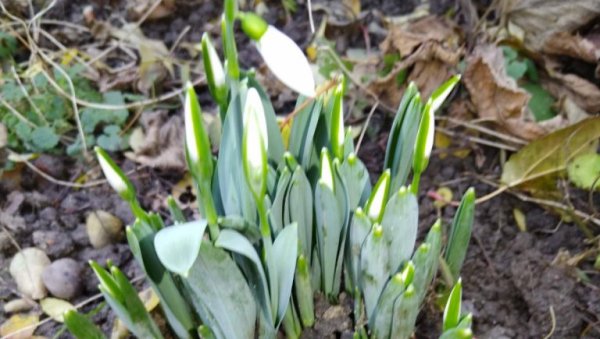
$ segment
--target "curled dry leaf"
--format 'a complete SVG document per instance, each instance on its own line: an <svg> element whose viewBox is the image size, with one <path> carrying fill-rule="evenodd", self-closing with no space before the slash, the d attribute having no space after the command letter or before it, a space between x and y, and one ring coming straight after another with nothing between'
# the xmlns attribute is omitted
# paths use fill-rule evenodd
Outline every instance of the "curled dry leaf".
<svg viewBox="0 0 600 339"><path fill-rule="evenodd" d="M510 157L504 167L500 182L509 187L517 187L525 190L538 197L552 197L556 195L558 187L556 181L564 175L568 165L577 155L595 152L600 138L600 116L587 119L569 127L558 130L532 142Z"/></svg>
<svg viewBox="0 0 600 339"><path fill-rule="evenodd" d="M600 7L597 0L510 0L501 2L501 14L507 21L519 27L524 33L524 42L527 47L537 51L541 51L545 45L555 38L555 33L572 32L578 29L600 15Z"/></svg>
<svg viewBox="0 0 600 339"><path fill-rule="evenodd" d="M137 131L135 137L135 145L134 152L126 152L125 156L134 161L150 167L184 171L186 168L185 156L181 145L183 145L183 122L180 115L169 116L167 111L157 111L153 112L143 112L141 122L144 131L141 136Z"/></svg>
<svg viewBox="0 0 600 339"><path fill-rule="evenodd" d="M385 77L373 81L370 85L370 89L379 95L382 100L390 106L395 107L399 104L403 92L396 80L399 73L412 68L404 84L414 81L420 90L424 98L428 98L433 91L452 75L452 71L459 61L463 51L460 47L461 39L458 29L453 23L446 19L434 16L429 16L409 24L391 27L388 35L380 47L384 55L386 54L399 53L402 58Z"/></svg>
<svg viewBox="0 0 600 339"><path fill-rule="evenodd" d="M547 133L545 129L535 123L528 113L527 106L530 95L524 90L518 87L515 81L507 75L502 52L499 48L491 45L478 47L469 59L464 78L464 83L470 94L473 103L480 117L495 122L512 134L527 140L534 140Z"/></svg>
<svg viewBox="0 0 600 339"><path fill-rule="evenodd" d="M583 110L589 113L595 113L600 112L600 88L590 81L578 76L574 74L560 72L562 65L555 60L546 57L545 63L548 76L542 78L549 92L554 96L558 98L569 98L578 106Z"/></svg>

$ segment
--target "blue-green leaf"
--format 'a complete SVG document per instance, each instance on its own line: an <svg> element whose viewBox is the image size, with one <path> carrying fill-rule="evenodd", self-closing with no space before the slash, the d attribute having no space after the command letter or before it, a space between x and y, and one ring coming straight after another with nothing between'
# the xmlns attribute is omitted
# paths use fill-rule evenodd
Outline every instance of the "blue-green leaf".
<svg viewBox="0 0 600 339"><path fill-rule="evenodd" d="M271 252L274 257L273 263L275 264L275 267L269 267L269 269L275 269L278 282L277 285L279 289L278 294L278 303L276 328L281 321L282 321L290 300L296 265L296 260L298 252L298 228L296 222L285 227L278 235L273 244L273 251Z"/></svg>
<svg viewBox="0 0 600 339"><path fill-rule="evenodd" d="M199 252L203 237L207 224L207 220L198 220L186 223L179 224L161 229L154 238L154 245L158 256L162 264L169 270L185 277L194 263Z"/></svg>

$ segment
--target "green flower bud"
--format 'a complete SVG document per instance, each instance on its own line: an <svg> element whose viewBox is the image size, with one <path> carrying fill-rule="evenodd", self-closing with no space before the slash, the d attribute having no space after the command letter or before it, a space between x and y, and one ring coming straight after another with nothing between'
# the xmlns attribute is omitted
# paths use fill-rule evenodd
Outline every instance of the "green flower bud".
<svg viewBox="0 0 600 339"><path fill-rule="evenodd" d="M258 201L263 198L266 191L267 173L267 154L268 138L264 113L264 109L259 94L254 88L250 88L247 93L244 111L244 127L242 147L243 165L246 179L255 198Z"/></svg>
<svg viewBox="0 0 600 339"><path fill-rule="evenodd" d="M390 170L388 169L384 171L376 184L366 205L366 210L367 214L373 221L378 223L381 222L389 194L390 184Z"/></svg>
<svg viewBox="0 0 600 339"><path fill-rule="evenodd" d="M185 132L185 143L188 165L192 174L200 185L203 182L211 183L213 172L213 162L210 141L203 125L202 114L200 106L195 92L191 83L188 83L187 86L184 110Z"/></svg>
<svg viewBox="0 0 600 339"><path fill-rule="evenodd" d="M334 180L333 175L331 162L327 148L323 148L321 152L321 172L320 181L333 192L335 192Z"/></svg>
<svg viewBox="0 0 600 339"><path fill-rule="evenodd" d="M334 94L334 103L332 115L330 137L333 155L338 159L342 160L344 155L344 145L345 137L344 124L343 101L343 87L341 83L335 88Z"/></svg>
<svg viewBox="0 0 600 339"><path fill-rule="evenodd" d="M103 149L97 146L94 149L101 168L109 184L125 201L130 202L134 201L136 193L134 187L122 171Z"/></svg>
<svg viewBox="0 0 600 339"><path fill-rule="evenodd" d="M204 33L202 40L202 44L203 62L209 89L214 99L221 105L226 104L227 98L227 89L225 75L223 65L214 47L208 34Z"/></svg>

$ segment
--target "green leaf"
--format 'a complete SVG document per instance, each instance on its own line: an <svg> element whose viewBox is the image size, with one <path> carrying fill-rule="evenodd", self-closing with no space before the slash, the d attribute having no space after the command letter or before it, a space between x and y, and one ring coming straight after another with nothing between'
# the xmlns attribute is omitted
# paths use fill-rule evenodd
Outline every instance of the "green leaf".
<svg viewBox="0 0 600 339"><path fill-rule="evenodd" d="M321 266L322 274L322 288L326 295L332 294L335 289L334 282L336 273L337 259L340 248L342 238L341 237L344 225L344 218L342 208L330 186L322 181L320 181L315 190L315 210L316 222L317 244Z"/></svg>
<svg viewBox="0 0 600 339"><path fill-rule="evenodd" d="M314 206L312 190L309 181L301 167L297 166L292 176L289 186L284 213L283 224L289 224L296 222L298 226L298 238L302 254L304 254L305 258L310 258L313 246L313 206Z"/></svg>
<svg viewBox="0 0 600 339"><path fill-rule="evenodd" d="M225 251L206 241L200 248L200 254L190 271L189 275L183 282L196 309L200 314L203 323L211 329L217 339L235 338L252 338L255 332L256 314L256 305L249 287L244 277L236 264Z"/></svg>
<svg viewBox="0 0 600 339"><path fill-rule="evenodd" d="M381 225L383 228L383 233L386 243L389 248L389 263L391 272L394 273L399 269L403 262L407 261L413 253L417 236L418 226L418 215L419 207L416 197L405 188L401 188L397 193L392 196L386 206Z"/></svg>
<svg viewBox="0 0 600 339"><path fill-rule="evenodd" d="M159 259L164 266L169 270L185 277L194 263L199 252L205 230L207 226L206 220L197 220L190 222L176 225L164 228L159 231L154 238L154 246Z"/></svg>
<svg viewBox="0 0 600 339"><path fill-rule="evenodd" d="M460 277L452 289L449 297L446 304L444 312L443 321L443 331L447 331L453 328L457 327L460 321L461 313L462 285L462 284Z"/></svg>
<svg viewBox="0 0 600 339"><path fill-rule="evenodd" d="M195 323L190 307L179 290L172 275L165 269L157 255L154 246L154 237L156 226L151 225L145 221L139 219L130 227L128 227L126 233L129 245L132 252L148 278L151 286L157 294L160 300L160 304L165 314L169 324L177 335L184 338L188 337L189 333L195 329Z"/></svg>
<svg viewBox="0 0 600 339"><path fill-rule="evenodd" d="M391 189L393 193L405 184L411 169L414 151L418 129L422 116L423 105L420 96L417 91L406 104L405 112L402 120L400 121L397 114L388 142L388 148L386 152L385 168L391 169L392 178ZM399 125L395 126L396 122Z"/></svg>
<svg viewBox="0 0 600 339"><path fill-rule="evenodd" d="M441 220L438 219L431 228L424 243L420 245L413 255L412 261L415 266L415 271L413 281L418 297L419 303L423 300L430 284L437 271L441 247Z"/></svg>
<svg viewBox="0 0 600 339"><path fill-rule="evenodd" d="M527 70L527 65L526 63L522 61L515 60L507 64L506 70L507 74L507 75L516 80L518 80L522 78L525 74Z"/></svg>
<svg viewBox="0 0 600 339"><path fill-rule="evenodd" d="M283 228L278 235L273 244L272 252L274 267L269 267L269 270L275 270L278 282L278 304L276 328L282 320L287 309L290 299L296 266L296 262L298 251L298 225L294 223Z"/></svg>
<svg viewBox="0 0 600 339"><path fill-rule="evenodd" d="M462 77L459 75L455 75L451 77L451 78L441 85L432 93L430 98L431 102L431 109L435 115L446 99L450 94L454 88L458 83Z"/></svg>
<svg viewBox="0 0 600 339"><path fill-rule="evenodd" d="M86 316L81 314L74 310L68 310L64 315L64 322L70 332L75 338L80 339L102 339L106 338L102 331Z"/></svg>
<svg viewBox="0 0 600 339"><path fill-rule="evenodd" d="M226 249L230 251L241 255L250 260L253 266L252 279L249 279L253 292L261 307L263 314L263 316L271 322L271 326L274 327L273 315L273 311L271 307L271 294L269 290L269 286L262 263L258 254L250 242L243 236L237 232L225 229L221 231L219 237L216 242L215 246ZM244 273L248 276L248 272Z"/></svg>
<svg viewBox="0 0 600 339"><path fill-rule="evenodd" d="M473 336L472 330L469 328L465 329L459 328L455 328L445 332L440 337L440 339L471 339Z"/></svg>
<svg viewBox="0 0 600 339"><path fill-rule="evenodd" d="M600 154L596 153L581 154L568 163L567 170L568 176L570 181L580 188L590 190L600 190Z"/></svg>
<svg viewBox="0 0 600 339"><path fill-rule="evenodd" d="M10 57L16 52L17 46L17 42L15 37L10 34L6 33L7 32L0 31L0 60L9 58Z"/></svg>
<svg viewBox="0 0 600 339"><path fill-rule="evenodd" d="M363 291L367 318L370 319L373 315L375 311L377 303L385 285L391 275L389 263L389 250L383 235L384 230L380 225L375 224L366 239L361 251L360 262L360 285Z"/></svg>
<svg viewBox="0 0 600 339"><path fill-rule="evenodd" d="M419 310L420 300L414 284L409 284L403 294L398 297L394 305L392 326L390 338L410 338L413 332ZM417 272L415 269L415 275Z"/></svg>
<svg viewBox="0 0 600 339"><path fill-rule="evenodd" d="M297 113L293 120L289 140L289 150L303 167L306 171L310 165L311 155L313 148L314 137L323 106L323 100L319 98L312 103L308 105ZM302 97L297 100L296 109L303 104L306 99Z"/></svg>
<svg viewBox="0 0 600 339"><path fill-rule="evenodd" d="M527 91L531 96L531 97L528 103L528 106L532 113L536 121L542 121L550 119L556 116L556 112L553 106L556 100L550 93L539 84L531 83L524 83L521 87Z"/></svg>
<svg viewBox="0 0 600 339"><path fill-rule="evenodd" d="M183 213L183 212L171 194L167 198L167 205L171 215L171 217L176 224L182 224L186 222L186 219Z"/></svg>
<svg viewBox="0 0 600 339"><path fill-rule="evenodd" d="M113 125L107 125L103 131L104 133L98 137L96 141L97 145L108 151L118 151L124 148L123 146L124 142L123 138L120 135L121 130L119 126Z"/></svg>
<svg viewBox="0 0 600 339"><path fill-rule="evenodd" d="M517 59L518 55L518 52L513 48L509 46L501 46L506 62L509 62L514 60Z"/></svg>
<svg viewBox="0 0 600 339"><path fill-rule="evenodd" d="M592 117L571 126L556 131L532 142L510 157L504 166L501 178L501 182L509 188L518 187L529 191L535 194L547 192L556 192L556 181L565 171L569 163L578 155L595 152L600 138L600 117Z"/></svg>
<svg viewBox="0 0 600 339"><path fill-rule="evenodd" d="M354 210L359 206L364 204L370 195L371 185L368 170L362 161L352 152L340 166L340 173L344 180L348 191L348 202L350 210Z"/></svg>
<svg viewBox="0 0 600 339"><path fill-rule="evenodd" d="M31 140L34 147L42 151L46 151L51 149L57 146L60 139L58 135L54 131L54 130L49 127L38 127L32 130L31 136Z"/></svg>
<svg viewBox="0 0 600 339"><path fill-rule="evenodd" d="M380 296L375 312L369 320L369 326L371 329L374 338L380 338L382 339L393 338L390 336L392 328L394 305L397 299L405 290L405 282L403 281L401 273L397 273L389 280Z"/></svg>
<svg viewBox="0 0 600 339"><path fill-rule="evenodd" d="M359 206L354 213L353 216L349 231L349 241L346 257L346 265L348 273L348 278L352 279L352 284L362 289L360 285L361 259L361 252L364 242L372 228L372 222Z"/></svg>
<svg viewBox="0 0 600 339"><path fill-rule="evenodd" d="M297 261L294 285L295 289L295 297L302 324L305 327L310 327L314 325L315 317L315 313L312 287L311 282L310 268L304 255L300 254Z"/></svg>
<svg viewBox="0 0 600 339"><path fill-rule="evenodd" d="M466 254L471 235L474 218L475 200L475 192L473 188L469 188L463 197L454 218L451 228L448 243L445 254L445 259L453 279L456 282L460 273Z"/></svg>

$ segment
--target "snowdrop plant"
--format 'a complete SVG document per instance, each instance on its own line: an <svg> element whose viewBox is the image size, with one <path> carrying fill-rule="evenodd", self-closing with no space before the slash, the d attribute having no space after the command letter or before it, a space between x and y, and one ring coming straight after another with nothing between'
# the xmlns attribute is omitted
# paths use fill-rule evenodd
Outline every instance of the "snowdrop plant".
<svg viewBox="0 0 600 339"><path fill-rule="evenodd" d="M226 0L223 18L223 63L207 35L202 40L204 62L209 90L221 112L222 126L218 157L213 156L210 143L194 88L188 84L183 109L185 128L184 147L189 171L197 188L200 220L188 220L171 197L167 202L174 224L166 227L160 214L144 211L137 200L135 188L105 151L96 149L101 168L113 189L132 206L136 220L126 231L131 250L156 294L171 331L179 338L213 337L218 338L276 338L281 327L288 338L298 338L304 328L315 324L314 296L320 292L333 304L344 290L354 298L355 337L409 338L412 334L419 309L435 276L440 260L455 283L467 249L473 218L474 191L468 190L450 230L449 243L442 240L443 225L439 219L430 229L424 241L417 248L418 208L417 198L420 175L426 169L433 144L434 114L459 80L457 76L450 79L423 104L416 86L411 84L406 91L392 126L382 175L372 187L368 169L356 155L352 135L344 123L344 86L339 84L317 96L309 65L299 48L285 35L254 14L239 12L234 0ZM268 96L250 71L239 70L232 24L240 19L242 30L254 40L266 64L281 81L301 94L285 143L275 113ZM113 265L105 269L96 263L91 264L100 282L100 289L111 307L133 334L146 338L158 338L162 335L145 310L124 275ZM456 321L455 296L444 326L445 335L467 320ZM75 314L72 323L84 323ZM412 171L412 183L406 184Z"/></svg>

